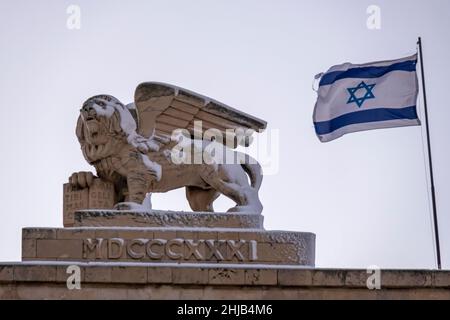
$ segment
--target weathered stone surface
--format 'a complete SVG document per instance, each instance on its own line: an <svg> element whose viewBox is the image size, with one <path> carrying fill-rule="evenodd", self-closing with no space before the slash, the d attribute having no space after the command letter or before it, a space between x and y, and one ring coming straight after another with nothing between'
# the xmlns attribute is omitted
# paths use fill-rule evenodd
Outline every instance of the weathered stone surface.
<svg viewBox="0 0 450 320"><path fill-rule="evenodd" d="M22 239L56 239L57 235L57 230L59 229L53 228L23 228L22 231Z"/></svg>
<svg viewBox="0 0 450 320"><path fill-rule="evenodd" d="M96 230L94 229L71 228L63 228L61 229L57 229L57 234L56 238L60 240L69 239L76 239L91 238L95 238L96 236Z"/></svg>
<svg viewBox="0 0 450 320"><path fill-rule="evenodd" d="M264 242L259 245L258 249L258 256L262 261L271 262L276 262L281 260L284 258L288 260L283 262L288 263L286 264L299 263L300 265L300 258L298 254L298 247L292 244L286 243L281 244L277 243Z"/></svg>
<svg viewBox="0 0 450 320"><path fill-rule="evenodd" d="M235 300L252 299L450 299L450 271L412 270L381 270L381 290L371 290L366 287L366 280L370 275L364 270L326 269L308 269L297 267L254 267L247 265L225 268L211 264L200 267L193 266L144 264L140 265L122 264L107 265L94 263L79 263L81 274L81 290L69 290L66 285L69 276L66 272L69 263L39 265L27 263L0 264L0 299L231 299Z"/></svg>
<svg viewBox="0 0 450 320"><path fill-rule="evenodd" d="M84 268L85 272L85 282L92 283L112 283L112 273L113 267L111 266L94 266L96 267L88 268Z"/></svg>
<svg viewBox="0 0 450 320"><path fill-rule="evenodd" d="M381 273L381 281L382 285L393 287L400 287L412 285L423 286L431 286L432 282L432 276L431 272L417 271L395 271L395 270L388 273Z"/></svg>
<svg viewBox="0 0 450 320"><path fill-rule="evenodd" d="M363 286L367 284L367 280L368 276L372 273L363 273L362 274L360 270L350 270L346 272L345 278L345 282L346 286L352 286L359 287Z"/></svg>
<svg viewBox="0 0 450 320"><path fill-rule="evenodd" d="M63 225L67 227L73 226L74 220L74 212L79 209L84 209L89 208L89 188L82 189L71 186L69 183L63 184Z"/></svg>
<svg viewBox="0 0 450 320"><path fill-rule="evenodd" d="M316 284L327 283L328 286L335 286L340 287L344 286L345 282L346 273L342 270L316 270L313 274L313 284Z"/></svg>
<svg viewBox="0 0 450 320"><path fill-rule="evenodd" d="M315 238L313 234L296 232L283 232L282 236L278 236L279 231L266 231L260 230L241 232L236 232L231 229L211 229L207 232L194 228L118 228L70 228L49 230L36 228L24 229L23 254L23 260L97 261L112 262L154 262L163 263L167 262L188 263L253 264L261 264L314 265L314 247Z"/></svg>
<svg viewBox="0 0 450 320"><path fill-rule="evenodd" d="M56 265L28 265L18 264L14 266L14 281L18 281L43 282L56 282Z"/></svg>
<svg viewBox="0 0 450 320"><path fill-rule="evenodd" d="M0 265L0 282L5 281L12 281L14 277L14 267L11 265Z"/></svg>
<svg viewBox="0 0 450 320"><path fill-rule="evenodd" d="M42 239L37 239L36 252L35 258L37 259L45 257L51 259L82 259L82 248L83 240L79 239L70 239L60 240L62 239L54 240Z"/></svg>
<svg viewBox="0 0 450 320"><path fill-rule="evenodd" d="M245 272L245 284L248 285L277 285L277 270L275 269L246 269Z"/></svg>
<svg viewBox="0 0 450 320"><path fill-rule="evenodd" d="M173 268L172 271L172 283L185 284L207 284L209 281L209 273L207 268Z"/></svg>
<svg viewBox="0 0 450 320"><path fill-rule="evenodd" d="M83 210L75 212L75 219L74 226L79 227L178 227L224 228L263 229L263 215L239 213L232 214L228 213L215 213L189 212L161 211L142 212L114 210Z"/></svg>
<svg viewBox="0 0 450 320"><path fill-rule="evenodd" d="M208 283L212 284L225 285L234 285L241 284L245 283L245 269L229 269L223 268L225 269L209 269L209 279Z"/></svg>
<svg viewBox="0 0 450 320"><path fill-rule="evenodd" d="M97 178L93 180L89 187L80 188L69 183L64 184L63 189L63 225L66 227L70 227L74 225L75 217L74 215L75 211L82 209L112 209L116 203L114 187L112 183L103 181Z"/></svg>
<svg viewBox="0 0 450 320"><path fill-rule="evenodd" d="M441 287L450 288L450 271L437 271L433 272L434 279L433 284L437 287Z"/></svg>
<svg viewBox="0 0 450 320"><path fill-rule="evenodd" d="M278 284L281 286L311 286L313 283L313 271L309 270L287 269L282 269L278 271Z"/></svg>
<svg viewBox="0 0 450 320"><path fill-rule="evenodd" d="M152 266L154 267L148 267L147 270L147 279L148 283L161 284L168 284L172 283L172 271L170 268L164 267L156 267Z"/></svg>
<svg viewBox="0 0 450 320"><path fill-rule="evenodd" d="M111 272L111 283L147 283L147 268L135 267L113 266Z"/></svg>
<svg viewBox="0 0 450 320"><path fill-rule="evenodd" d="M22 239L22 257L25 258L36 258L36 244L37 240L35 239Z"/></svg>

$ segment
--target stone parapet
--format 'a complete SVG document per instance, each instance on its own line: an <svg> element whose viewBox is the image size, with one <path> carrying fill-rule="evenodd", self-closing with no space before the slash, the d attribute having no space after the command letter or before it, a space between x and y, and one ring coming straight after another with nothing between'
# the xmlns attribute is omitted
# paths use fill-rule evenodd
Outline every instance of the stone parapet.
<svg viewBox="0 0 450 320"><path fill-rule="evenodd" d="M24 262L0 264L0 299L450 299L450 271L420 270L381 270L381 289L369 290L366 285L368 275L366 270L348 269L317 269L289 266L251 265L247 264L237 265L229 265L205 264L200 267L195 264L157 263L76 263L80 268L81 290L69 290L66 284L68 276L67 267L73 263L67 262Z"/></svg>

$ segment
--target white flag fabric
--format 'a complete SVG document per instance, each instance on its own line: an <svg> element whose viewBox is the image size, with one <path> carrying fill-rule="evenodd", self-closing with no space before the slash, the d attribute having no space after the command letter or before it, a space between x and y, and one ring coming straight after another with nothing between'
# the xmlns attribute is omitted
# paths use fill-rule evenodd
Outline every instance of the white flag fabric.
<svg viewBox="0 0 450 320"><path fill-rule="evenodd" d="M340 137L347 133L375 129L420 125L416 109L416 104L418 93L418 83L416 70L417 60L417 54L409 57L395 60L375 62L364 64L356 64L346 63L332 67L321 76L319 83L318 96L313 115L314 127L320 142L327 142Z"/></svg>

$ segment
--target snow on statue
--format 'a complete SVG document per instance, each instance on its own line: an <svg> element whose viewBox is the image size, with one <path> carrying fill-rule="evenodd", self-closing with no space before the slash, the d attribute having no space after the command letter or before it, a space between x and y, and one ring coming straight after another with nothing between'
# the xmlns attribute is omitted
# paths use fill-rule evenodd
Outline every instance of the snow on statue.
<svg viewBox="0 0 450 320"><path fill-rule="evenodd" d="M257 194L263 178L260 165L249 156L232 150L239 145L248 146L252 139L251 134L255 131L263 131L266 127L266 122L208 98L187 90L162 83L149 82L140 84L135 91L135 103L125 105L111 95L100 95L89 98L82 106L78 120L76 132L85 159L95 167L98 178L114 184L115 198L119 201L115 208L136 209L151 209L150 194L156 192L165 192L182 187L186 187L186 196L193 211L213 211L213 202L221 193L236 202L236 206L228 211L233 212L261 213L263 209ZM82 188L90 187L95 176L89 172L79 172L72 175L69 180L73 187Z"/></svg>

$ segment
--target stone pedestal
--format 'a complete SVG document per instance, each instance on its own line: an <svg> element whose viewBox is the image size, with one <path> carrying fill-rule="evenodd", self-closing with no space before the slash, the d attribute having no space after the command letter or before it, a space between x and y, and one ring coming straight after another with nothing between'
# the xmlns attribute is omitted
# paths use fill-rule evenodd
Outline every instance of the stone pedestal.
<svg viewBox="0 0 450 320"><path fill-rule="evenodd" d="M129 284L130 297L151 297L136 288L136 283L148 284L153 288L158 288L164 283L164 291L150 295L156 298L175 298L181 295L180 284L202 286L232 284L237 287L255 283L277 285L278 269L315 267L315 235L307 232L268 231L263 228L263 216L254 214L161 211L144 212L88 209L74 212L68 228L24 228L22 232L22 262L13 267L13 283L16 276L31 283L38 283L44 278L48 280L49 288L57 288L50 281L59 281L58 290L46 289L42 296L54 298L78 297L91 298L123 297L113 289L115 283ZM89 287L89 293L64 292L63 283L70 275L67 270L76 265L82 270L81 285ZM83 206L92 199L93 188L78 193L73 189L67 194L80 194L72 199L78 198ZM0 296L10 297L8 292L3 291L0 276ZM202 291L201 296L191 298L215 298ZM231 298L240 298L240 290L236 289ZM6 274L10 269L5 267L2 272ZM92 294L96 287L103 288ZM101 282L107 287L96 286ZM25 292L33 296L29 288Z"/></svg>
<svg viewBox="0 0 450 320"><path fill-rule="evenodd" d="M255 264L314 266L315 254L315 235L311 233L276 231L267 231L263 229L263 219L262 215L218 213L167 212L159 211L146 212L90 210L76 212L74 218L74 227L66 228L23 228L22 257L25 261L119 262L178 263Z"/></svg>

